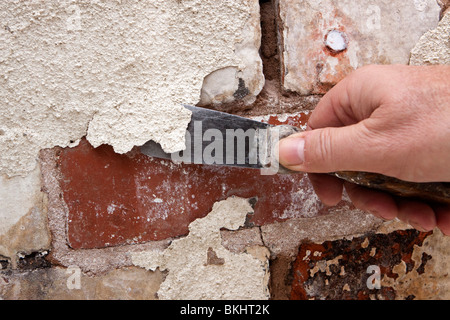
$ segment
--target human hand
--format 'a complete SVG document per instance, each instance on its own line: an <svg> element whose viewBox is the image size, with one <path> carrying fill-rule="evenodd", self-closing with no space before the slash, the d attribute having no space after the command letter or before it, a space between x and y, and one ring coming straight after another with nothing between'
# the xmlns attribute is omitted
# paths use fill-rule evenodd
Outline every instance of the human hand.
<svg viewBox="0 0 450 320"><path fill-rule="evenodd" d="M321 100L309 118L307 131L293 135L280 141L279 146L279 160L282 165L292 170L308 172L315 191L325 205L336 205L341 199L344 185L350 198L356 207L369 212L383 219L390 220L396 217L421 231L429 231L437 226L445 235L450 235L450 206L427 203L398 197L352 184L322 173L340 171L356 171L375 172L407 181L418 182L450 182L450 66L410 66L392 65L390 66L368 66L357 70L333 87Z"/></svg>

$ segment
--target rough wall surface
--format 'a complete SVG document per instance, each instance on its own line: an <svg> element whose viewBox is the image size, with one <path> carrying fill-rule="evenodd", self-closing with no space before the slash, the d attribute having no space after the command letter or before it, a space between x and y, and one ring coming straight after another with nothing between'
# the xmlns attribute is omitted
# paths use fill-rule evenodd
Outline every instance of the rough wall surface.
<svg viewBox="0 0 450 320"><path fill-rule="evenodd" d="M183 150L184 133L191 114L180 105L199 103L203 79L215 70L233 68L242 73L243 81L252 82L252 92L257 93L263 78L258 55L259 39L255 24L246 25L257 1L228 1L219 7L215 1L110 1L88 3L81 1L50 2L46 1L3 1L0 6L0 18L4 27L0 30L1 52L1 75L0 98L2 102L0 129L0 173L11 175L24 174L36 167L36 157L40 149L56 146L74 146L84 135L95 146L111 144L116 152L123 153L151 139L160 143L167 152ZM243 34L243 30L254 36L249 39ZM246 63L253 69L248 70Z"/></svg>
<svg viewBox="0 0 450 320"><path fill-rule="evenodd" d="M181 239L174 240L167 249L162 252L149 251L132 254L132 260L134 264L154 271L158 268L163 271L168 270L169 274L161 285L158 295L161 299L269 299L268 284L268 250L262 246L253 246L243 253L237 254L229 251L222 244L220 229L235 230L244 225L247 214L251 214L253 210L247 200L239 198L230 198L221 202L216 203L207 217L196 220L189 225L189 235Z"/></svg>
<svg viewBox="0 0 450 320"><path fill-rule="evenodd" d="M173 163L143 156L135 147L151 139L161 143L166 150L179 150L190 115L179 103L197 104L275 124L289 124L304 128L311 111L324 93L351 70L368 63L450 64L448 1L421 0L397 1L372 0L362 3L358 1L256 0L203 1L197 0L142 1L7 1L0 3L0 259L0 299L422 299L449 299L450 239L437 230L422 233L397 220L386 222L355 208L347 196L335 207L325 207L317 198L306 175L264 176L245 170Z"/></svg>
<svg viewBox="0 0 450 320"><path fill-rule="evenodd" d="M358 3L352 0L336 1L329 0L317 1L313 0L309 1L277 1L283 41L281 50L282 76L283 87L287 90L298 92L305 95L323 93L356 68L369 64L407 64L410 52L423 33L436 26L439 18L440 7L435 0L417 0L397 1L373 0Z"/></svg>
<svg viewBox="0 0 450 320"><path fill-rule="evenodd" d="M450 37L448 36L450 32L450 14L447 13L440 22L437 28L429 31L422 36L411 52L410 64L413 65L446 64L450 64Z"/></svg>

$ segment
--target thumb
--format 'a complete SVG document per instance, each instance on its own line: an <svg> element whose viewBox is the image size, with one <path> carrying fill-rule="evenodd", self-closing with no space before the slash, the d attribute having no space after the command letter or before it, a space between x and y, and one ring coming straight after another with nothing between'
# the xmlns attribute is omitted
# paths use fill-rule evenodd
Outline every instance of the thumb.
<svg viewBox="0 0 450 320"><path fill-rule="evenodd" d="M281 140L278 145L279 159L280 164L289 169L297 171L321 173L349 170L356 171L366 171L372 164L367 161L374 159L373 155L368 155L371 151L371 145L368 141L361 123L343 127L330 127L311 130L295 134Z"/></svg>

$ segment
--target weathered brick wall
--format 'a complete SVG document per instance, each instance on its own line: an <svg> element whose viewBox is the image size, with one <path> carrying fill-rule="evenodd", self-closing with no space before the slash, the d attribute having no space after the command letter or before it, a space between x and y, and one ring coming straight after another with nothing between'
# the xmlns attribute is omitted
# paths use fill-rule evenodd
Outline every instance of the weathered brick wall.
<svg viewBox="0 0 450 320"><path fill-rule="evenodd" d="M153 138L168 150L177 149L188 118L179 103L195 104L275 124L288 124L304 127L311 111L324 93L351 71L368 64L450 64L448 1L423 0L391 1L236 0L223 2L191 0L117 3L111 0L95 3L67 0L54 5L43 1L2 2L0 40L0 299L421 299L450 298L449 264L450 239L437 230L422 233L399 221L386 222L355 208L346 196L335 208L322 205L304 174L262 176L258 171L177 163L143 156L135 146Z"/></svg>

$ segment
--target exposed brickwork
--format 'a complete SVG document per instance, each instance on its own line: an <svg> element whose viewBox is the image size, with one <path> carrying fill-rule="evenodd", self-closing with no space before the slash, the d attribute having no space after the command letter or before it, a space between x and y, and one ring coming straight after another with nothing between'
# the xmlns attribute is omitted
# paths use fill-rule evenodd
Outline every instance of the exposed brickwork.
<svg viewBox="0 0 450 320"><path fill-rule="evenodd" d="M0 177L0 299L157 299L162 285L169 291L188 293L184 286L213 289L214 297L227 296L231 291L222 293L213 285L231 284L237 272L221 273L226 270L246 270L241 275L252 284L263 282L264 298L279 299L449 299L449 275L450 239L438 231L421 233L398 221L387 222L354 208L347 198L334 208L324 207L315 194L305 174L264 176L257 170L198 165L179 164L142 155L137 148L125 154L118 154L108 144L93 148L84 138L73 147L95 124L94 118L105 114L118 125L127 124L125 114L141 118L139 110L131 109L117 118L114 113L126 105L127 87L138 90L129 96L147 111L156 87L176 85L167 94L181 100L183 90L195 87L200 95L200 105L277 125L286 124L305 127L308 116L326 92L348 73L365 64L408 63L412 47L426 30L433 29L450 5L450 0L373 1L355 5L354 1L266 0L257 1L233 0L230 5L239 11L250 13L238 43L225 45L224 31L232 38L238 34L228 27L230 19L221 19L199 52L229 50L242 60L242 66L228 66L203 73L190 82L192 71L203 69L210 61L201 61L188 72L172 65L184 60L147 59L155 48L147 46L142 57L125 53L125 59L112 60L103 68L91 68L91 63L114 55L117 43L113 41L98 50L89 51L87 64L82 62L83 50L74 52L81 59L62 59L61 70L55 69L64 81L44 81L55 64L53 59L34 59L25 51L25 60L13 59L16 40L39 27L32 39L36 39L38 56L47 48L65 50L95 29L84 29L99 12L75 2L53 14L52 9L37 12L25 2L13 4L20 14L5 20L3 38L9 53L4 57L19 68L8 68L2 80L7 84L14 79L23 86L10 85L11 98L16 99L24 117L17 117L15 141L8 130L8 120L0 129L0 137L16 162L1 162L15 170L24 161L34 167L35 157L24 157L22 152L33 139L45 141L41 156L33 173L23 177ZM231 196L250 198L253 211L237 229L222 228L206 240L210 225L201 231L198 241L174 253L173 244L197 233L188 227L209 216L214 204ZM135 17L144 17L145 12L128 5L121 10L109 1L98 5L113 8L111 17L130 18L120 29L140 44L151 35L132 32ZM176 1L196 19L186 20L196 35L205 13L199 1ZM166 43L195 44L196 40L176 33L156 40ZM368 288L369 266L379 267L381 288ZM28 69L37 65L38 81L21 80L20 68ZM62 130L56 131L46 125L32 134L25 118L36 124L54 122ZM173 268L152 267L157 253L164 253ZM146 30L153 30L153 18L146 16L138 22ZM171 15L167 1L156 1L152 6ZM178 81L155 81L173 69ZM76 91L51 90L53 84L80 87ZM132 125L124 132L132 138L143 130ZM260 277L249 271L249 261L256 260ZM81 30L61 30L73 26L73 19L79 19ZM198 271L203 277L205 268L212 271L206 280L193 275ZM152 114L148 117L164 126L167 121ZM122 137L116 127L104 127L113 135ZM35 23L28 26L21 23L28 14ZM66 104L74 107L70 114L60 113ZM20 91L35 82L39 90ZM248 286L233 295L255 292ZM93 75L92 86L85 87L87 75ZM77 101L73 94L80 92L87 98ZM46 107L45 112L32 111L32 106ZM5 108L7 121L15 109ZM136 260L142 253L146 258L141 266ZM115 75L121 81L106 81L111 74ZM225 206L227 219L235 210ZM188 273L184 261L194 261ZM48 64L45 74L40 74L42 63ZM108 22L103 29L108 33L112 30ZM217 15L215 3L208 1ZM170 27L178 28L176 18ZM149 125L148 118L139 125ZM42 136L48 130L52 137ZM110 98L101 99L100 92ZM245 260L233 260L237 255ZM71 83L75 74L77 84Z"/></svg>
<svg viewBox="0 0 450 320"><path fill-rule="evenodd" d="M295 217L302 217L326 214L329 209L323 206L317 198L311 198L314 194L308 180L304 174L280 175L261 175L259 170L188 164L176 164L170 161L147 157L137 152L121 155L115 154L110 146L102 146L94 149L84 139L78 147L61 150L58 162L62 177L60 181L64 199L69 209L68 220L68 240L71 248L93 248L145 242L151 240L158 240L185 235L190 222L207 214L214 203L232 195L248 198L256 197L255 212L248 220L248 226L258 226ZM281 120L275 116L268 117L269 123L278 124L304 125L307 115L300 113Z"/></svg>
<svg viewBox="0 0 450 320"><path fill-rule="evenodd" d="M296 259L291 270L292 278L292 287L290 298L295 300L314 299L375 299L392 300L396 298L396 293L394 287L386 286L381 282L380 289L368 288L367 282L373 271L368 270L369 265L379 267L380 271L380 282L384 276L395 280L399 277L394 268L401 263L406 264L406 273L410 272L415 268L422 273L427 262L432 258L426 254L422 256L420 266L413 261L412 256L415 246L421 246L424 241L432 232L424 233L413 230L398 231L388 234L373 234L349 240L328 241L323 243L306 243L301 245ZM413 299L414 295L408 298Z"/></svg>
<svg viewBox="0 0 450 320"><path fill-rule="evenodd" d="M433 0L414 1L410 0L401 2L372 1L366 4L357 4L353 1L322 1L308 0L300 2L296 0L277 0L278 22L280 38L281 83L286 90L300 93L304 95L315 94L323 94L352 71L364 65L371 64L407 64L409 60L409 54L414 45L425 32L437 25L440 9L439 5ZM333 50L327 40L329 34L336 31L343 36L341 41L346 43L340 50Z"/></svg>

